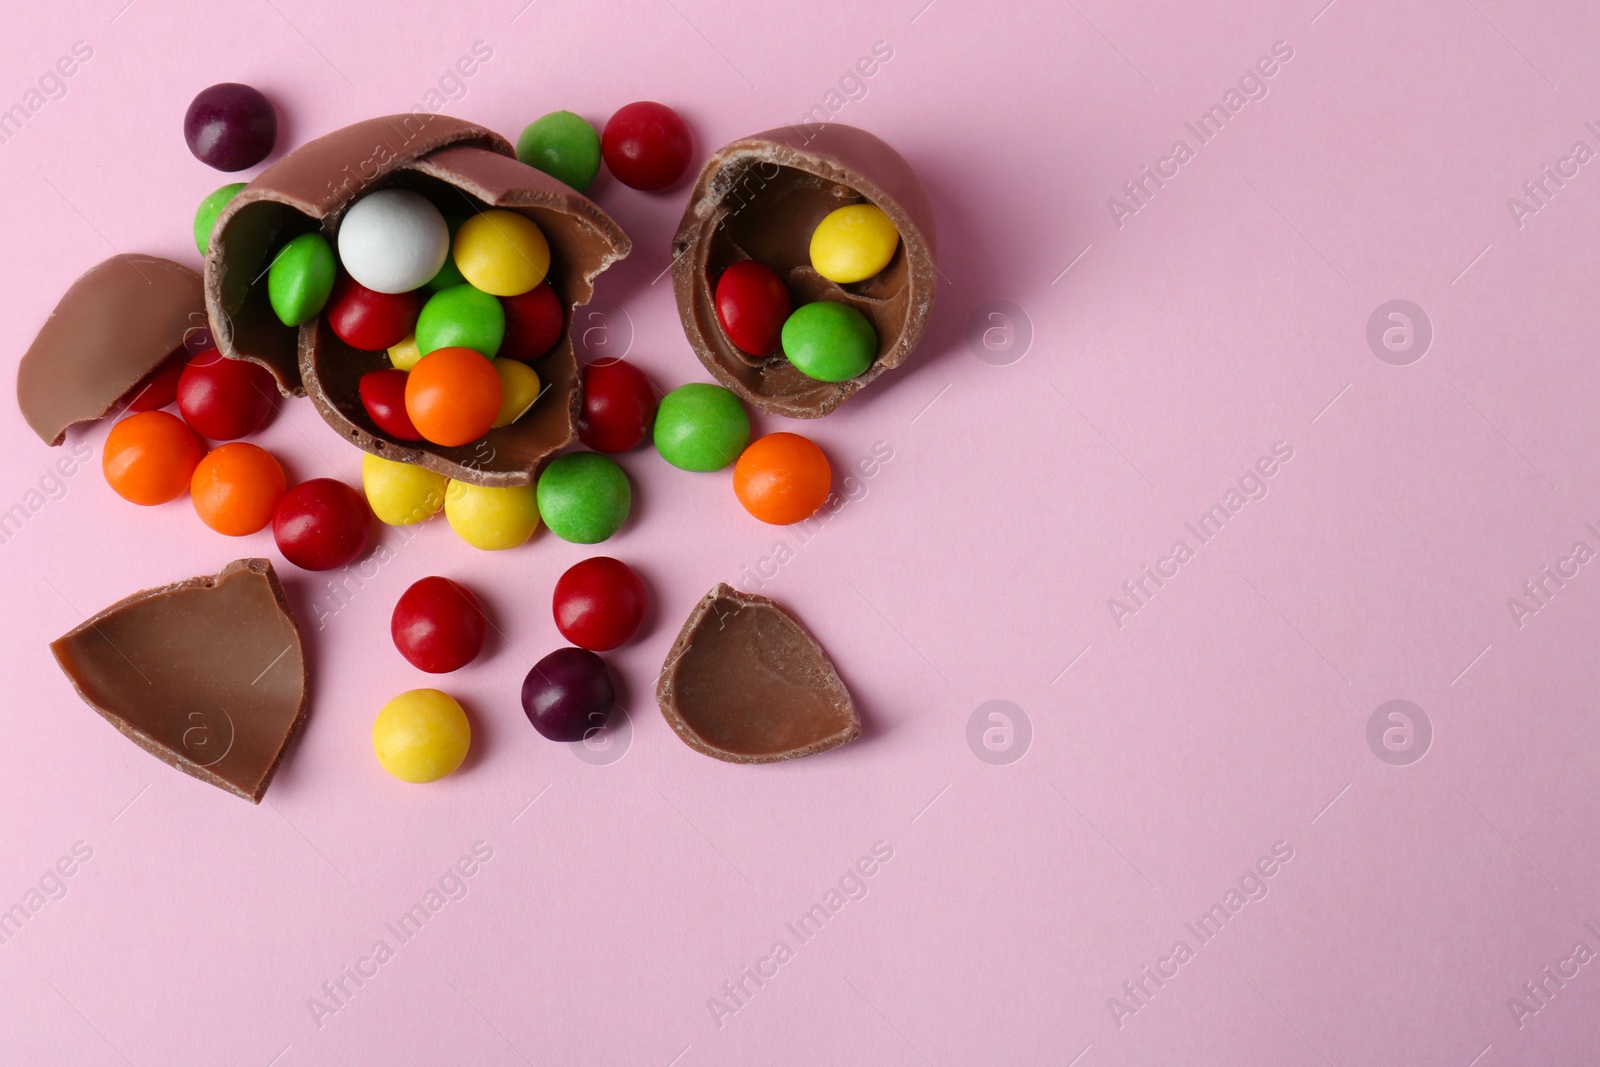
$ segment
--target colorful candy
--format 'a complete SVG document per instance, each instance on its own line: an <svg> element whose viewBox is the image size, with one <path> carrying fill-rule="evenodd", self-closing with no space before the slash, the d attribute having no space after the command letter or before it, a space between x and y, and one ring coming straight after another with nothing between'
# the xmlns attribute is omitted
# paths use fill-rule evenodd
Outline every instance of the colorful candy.
<svg viewBox="0 0 1600 1067"><path fill-rule="evenodd" d="M391 620L391 635L395 645L407 661L419 669L431 673L447 673L461 668L476 658L483 646L487 625L482 605L471 590L447 578L434 576L414 582L397 601Z"/></svg>
<svg viewBox="0 0 1600 1067"><path fill-rule="evenodd" d="M428 519L444 506L448 482L445 476L413 464L390 460L364 452L362 462L363 490L375 517L389 525L410 525Z"/></svg>
<svg viewBox="0 0 1600 1067"><path fill-rule="evenodd" d="M176 400L178 382L188 362L182 355L174 355L163 363L137 386L126 402L126 410L131 413L159 409L167 406Z"/></svg>
<svg viewBox="0 0 1600 1067"><path fill-rule="evenodd" d="M462 284L438 292L429 297L415 323L415 340L418 350L424 355L441 348L452 347L470 348L489 358L496 356L504 339L506 325L504 308L498 299L470 284Z"/></svg>
<svg viewBox="0 0 1600 1067"><path fill-rule="evenodd" d="M103 472L110 487L121 497L133 503L147 506L165 503L178 497L189 488L191 478L203 455L204 449L194 432L181 420L168 412L156 410L131 415L115 424L106 439L102 460Z"/></svg>
<svg viewBox="0 0 1600 1067"><path fill-rule="evenodd" d="M219 170L235 171L254 166L272 151L277 131L275 111L264 95L252 87L238 83L219 83L202 90L192 101L185 116L184 135L190 151L202 162Z"/></svg>
<svg viewBox="0 0 1600 1067"><path fill-rule="evenodd" d="M721 470L736 460L750 439L749 418L736 396L721 386L703 383L691 383L674 390L662 400L654 422L654 440L657 450L667 462L680 469L702 472Z"/></svg>
<svg viewBox="0 0 1600 1067"><path fill-rule="evenodd" d="M407 375L404 397L406 411L418 433L425 439L438 445L453 446L466 444L484 435L493 425L500 412L502 396L500 378L491 362L478 352L470 348L451 347L434 350L424 356Z"/></svg>
<svg viewBox="0 0 1600 1067"><path fill-rule="evenodd" d="M729 266L718 279L715 294L715 307L720 324L732 343L746 353L761 356L770 355L778 349L784 322L792 310L790 295L779 276L769 268L753 260L743 260Z"/></svg>
<svg viewBox="0 0 1600 1067"><path fill-rule="evenodd" d="M304 233L285 244L274 258L268 272L268 291L270 303L279 319L287 326L298 326L310 320L320 313L331 295L337 272L335 257L326 240L319 233Z"/></svg>
<svg viewBox="0 0 1600 1067"><path fill-rule="evenodd" d="M690 162L692 142L687 126L676 112L662 104L646 101L628 104L616 112L607 123L601 140L602 154L606 164L619 181L632 188L649 191L662 189L672 185L682 177Z"/></svg>
<svg viewBox="0 0 1600 1067"><path fill-rule="evenodd" d="M447 776L462 764L470 746L471 730L465 711L455 699L437 689L423 688L404 692L387 703L377 715L372 727L372 746L379 764L389 773L400 780L413 783L431 782Z"/></svg>
<svg viewBox="0 0 1600 1067"><path fill-rule="evenodd" d="M804 436L779 431L760 438L746 448L734 468L734 490L740 502L751 515L766 523L784 525L798 522L812 515L827 499L831 486L831 468L822 450Z"/></svg>
<svg viewBox="0 0 1600 1067"><path fill-rule="evenodd" d="M422 354L413 335L409 335L398 343L389 347L387 351L393 367L403 371L410 371L420 359Z"/></svg>
<svg viewBox="0 0 1600 1067"><path fill-rule="evenodd" d="M340 567L353 561L365 550L370 536L371 513L363 496L344 482L320 477L303 483L292 489L283 497L274 514L273 529L277 546L288 561L306 570L319 571Z"/></svg>
<svg viewBox="0 0 1600 1067"><path fill-rule="evenodd" d="M494 360L491 365L500 379L501 391L501 402L499 411L492 425L497 428L509 425L529 411L540 395L541 385L537 373L527 364L501 357Z"/></svg>
<svg viewBox="0 0 1600 1067"><path fill-rule="evenodd" d="M633 638L641 625L649 602L646 586L636 573L624 563L611 557L599 556L584 560L568 569L557 581L553 597L553 613L558 630L572 644L595 651L606 651L620 646Z"/></svg>
<svg viewBox="0 0 1600 1067"><path fill-rule="evenodd" d="M450 480L445 495L445 513L450 526L468 545L485 550L498 550L514 548L526 542L538 527L540 520L536 489L533 485L510 487L486 487Z"/></svg>
<svg viewBox="0 0 1600 1067"><path fill-rule="evenodd" d="M575 742L604 727L615 705L615 689L603 659L587 649L569 647L556 650L538 661L525 678L520 695L525 713L540 735L557 742Z"/></svg>
<svg viewBox="0 0 1600 1067"><path fill-rule="evenodd" d="M617 464L606 456L592 452L577 452L558 457L550 462L539 477L537 489L538 510L552 533L566 541L584 544L598 543L612 536L625 523L631 507L631 487L627 476Z"/></svg>
<svg viewBox="0 0 1600 1067"><path fill-rule="evenodd" d="M465 284L466 280L455 263L453 255L447 255L443 264L435 275L425 284L424 289L429 292L437 292L461 284ZM452 247L455 234L464 220L464 216L445 214L445 218Z"/></svg>
<svg viewBox="0 0 1600 1067"><path fill-rule="evenodd" d="M560 339L564 318L560 300L547 280L524 293L513 297L500 298L505 318L504 340L496 356L530 362L548 353Z"/></svg>
<svg viewBox="0 0 1600 1067"><path fill-rule="evenodd" d="M380 431L398 440L407 441L423 440L423 436L412 422L406 410L405 397L408 377L406 371L395 369L381 369L363 374L358 383L358 393L365 411Z"/></svg>
<svg viewBox="0 0 1600 1067"><path fill-rule="evenodd" d="M217 217L225 206L245 187L246 183L238 182L221 186L203 199L197 209L193 224L193 233L198 250L203 257L208 253L210 235Z"/></svg>
<svg viewBox="0 0 1600 1067"><path fill-rule="evenodd" d="M848 304L824 300L803 305L792 313L782 328L782 345L784 353L793 365L807 377L826 382L839 382L855 377L868 369L876 355L878 344L877 332L863 313Z"/></svg>
<svg viewBox="0 0 1600 1067"><path fill-rule="evenodd" d="M898 246L899 234L894 224L881 209L871 204L855 204L836 209L827 215L814 230L809 247L811 265L822 277L840 284L860 282L878 274L890 263Z"/></svg>
<svg viewBox="0 0 1600 1067"><path fill-rule="evenodd" d="M638 445L649 431L656 414L655 393L649 381L638 367L622 359L603 359L582 367L583 408L580 414L578 432L583 443L596 451L610 453L624 452Z"/></svg>
<svg viewBox="0 0 1600 1067"><path fill-rule="evenodd" d="M356 282L378 293L395 294L408 292L425 285L439 272L450 252L450 231L442 214L427 198L412 190L390 188L373 192L353 203L340 223L338 234L339 259L345 270Z"/></svg>
<svg viewBox="0 0 1600 1067"><path fill-rule="evenodd" d="M235 442L221 445L207 454L194 470L190 485L191 500L200 519L211 529L228 536L244 536L264 529L272 520L277 507L286 492L286 479L280 464L269 452L253 444Z"/></svg>
<svg viewBox="0 0 1600 1067"><path fill-rule="evenodd" d="M549 113L529 124L523 131L517 142L517 157L521 162L549 174L580 192L585 191L597 175L601 162L601 145L599 135L587 121L572 112L563 110Z"/></svg>
<svg viewBox="0 0 1600 1067"><path fill-rule="evenodd" d="M339 338L352 347L365 351L382 351L398 345L413 333L422 306L422 296L416 292L395 294L379 293L364 286L347 275L341 275L336 282L326 308L326 319L329 326Z"/></svg>
<svg viewBox="0 0 1600 1067"><path fill-rule="evenodd" d="M273 409L277 392L270 373L259 365L245 360L226 359L215 348L191 358L179 378L176 393L177 404L184 419L196 433L213 440L230 440L246 436L260 428Z"/></svg>
<svg viewBox="0 0 1600 1067"><path fill-rule="evenodd" d="M468 218L456 232L453 244L455 263L469 284L493 296L510 297L527 292L544 280L550 265L550 249L544 234L532 220L516 212L500 209L491 209Z"/></svg>

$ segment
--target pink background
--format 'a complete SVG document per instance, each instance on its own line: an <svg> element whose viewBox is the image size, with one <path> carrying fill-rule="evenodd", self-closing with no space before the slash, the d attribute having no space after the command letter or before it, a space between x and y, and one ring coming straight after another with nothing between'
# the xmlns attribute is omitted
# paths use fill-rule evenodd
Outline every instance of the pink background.
<svg viewBox="0 0 1600 1067"><path fill-rule="evenodd" d="M198 261L188 235L194 204L223 180L184 150L180 118L197 89L223 79L257 84L280 106L280 152L351 121L416 105L477 39L494 51L446 109L513 135L539 113L568 107L599 123L626 101L657 98L682 110L704 155L734 137L799 119L881 40L893 55L836 115L884 136L918 168L936 207L943 278L930 330L914 361L820 423L760 422L813 435L843 472L880 443L894 454L809 544L745 516L723 475L687 475L645 449L621 458L637 490L634 518L604 549L643 571L660 604L639 642L609 657L625 687L632 738L620 761L594 765L536 736L516 702L527 666L559 643L547 607L556 575L593 551L543 535L512 553L476 553L437 520L409 541L385 531L393 556L317 631L330 580L283 564L266 533L234 542L203 529L186 502L140 510L113 497L98 472L104 425L70 435L94 454L0 549L7 695L0 703L0 907L19 901L79 841L93 856L0 952L0 1062L92 1064L587 1063L628 1064L1548 1064L1584 1062L1600 1020L1600 963L1566 963L1579 941L1600 952L1594 698L1600 569L1591 563L1518 626L1507 601L1600 526L1600 452L1596 440L1600 164L1589 162L1519 227L1506 201L1581 140L1600 151L1600 16L1591 5L1503 0L984 4L963 0L785 5L462 0L446 4L104 2L8 6L0 39L0 106L10 105L80 39L94 55L1 151L8 369L73 277L119 249ZM312 719L259 809L160 766L77 701L45 644L129 591L218 568L244 554L274 557L313 640ZM795 552L764 589L797 611L831 651L868 724L858 744L796 764L744 769L708 760L678 742L654 707L649 686L680 621L703 591L772 555L781 540ZM470 708L475 750L460 774L425 788L390 780L369 755L370 721L390 695L425 683L387 640L389 608L411 580L444 572L482 589L506 638L445 685ZM707 377L685 343L662 272L687 187L647 196L602 178L593 193L635 239L634 256L601 278L591 354L624 350L664 388ZM1277 441L1293 450L1266 487L1119 628L1106 602L1158 560ZM359 478L359 456L297 400L259 438L299 477ZM58 457L0 405L0 510L25 501ZM1435 334L1421 361L1391 366L1367 347L1367 317L1392 298L1420 305ZM1389 699L1414 701L1433 724L1425 759L1391 766L1368 747L1367 720ZM1293 53L1216 139L1202 146L1186 128L1282 40ZM408 944L385 930L479 841L493 856ZM786 929L879 842L893 855L809 942ZM1276 846L1293 855L1209 943L1187 929ZM1106 202L1183 138L1195 155L1119 229ZM394 956L319 1025L310 1001L383 939ZM708 1003L783 940L793 956L717 1019ZM1194 955L1145 1000L1123 992L1183 940ZM976 708L1010 700L1031 726L979 718L998 753L967 740ZM1545 968L1577 970L1542 1008L1522 988Z"/></svg>

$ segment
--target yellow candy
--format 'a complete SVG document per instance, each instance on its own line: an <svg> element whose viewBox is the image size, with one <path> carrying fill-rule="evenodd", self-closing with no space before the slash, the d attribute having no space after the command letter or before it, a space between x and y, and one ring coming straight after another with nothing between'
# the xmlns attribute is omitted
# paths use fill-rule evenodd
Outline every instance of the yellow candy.
<svg viewBox="0 0 1600 1067"><path fill-rule="evenodd" d="M493 365L500 379L502 400L501 407L493 426L497 428L513 423L530 409L540 394L540 383L537 373L527 364L508 358L494 360Z"/></svg>
<svg viewBox="0 0 1600 1067"><path fill-rule="evenodd" d="M362 468L363 486L368 502L378 520L391 525L409 525L428 519L444 506L448 479L444 476L415 465L386 459L368 453L363 455Z"/></svg>
<svg viewBox="0 0 1600 1067"><path fill-rule="evenodd" d="M422 354L419 349L413 333L399 343L391 347L388 351L391 363L395 368L409 372L420 359Z"/></svg>
<svg viewBox="0 0 1600 1067"><path fill-rule="evenodd" d="M537 225L525 216L506 210L494 209L469 217L457 230L453 245L455 263L467 281L480 290L501 297L517 296L532 289L547 275L550 262L550 252L547 240Z"/></svg>
<svg viewBox="0 0 1600 1067"><path fill-rule="evenodd" d="M857 204L836 209L825 217L813 232L809 251L812 267L824 278L842 284L862 281L880 272L889 264L898 246L899 236L894 224L882 210L871 204Z"/></svg>
<svg viewBox="0 0 1600 1067"><path fill-rule="evenodd" d="M445 513L450 526L468 544L480 549L491 550L514 548L524 543L538 527L540 519L534 486L510 487L484 487L451 480L445 493Z"/></svg>
<svg viewBox="0 0 1600 1067"><path fill-rule="evenodd" d="M471 738L470 724L462 707L455 699L437 689L423 688L404 692L387 703L380 711L373 724L372 737L373 750L381 766L396 778L413 783L431 782L447 776L459 767L467 754Z"/></svg>

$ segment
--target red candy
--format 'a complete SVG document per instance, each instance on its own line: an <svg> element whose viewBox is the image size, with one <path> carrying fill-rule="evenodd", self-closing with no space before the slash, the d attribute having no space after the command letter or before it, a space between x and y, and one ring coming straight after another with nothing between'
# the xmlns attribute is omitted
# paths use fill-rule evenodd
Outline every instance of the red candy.
<svg viewBox="0 0 1600 1067"><path fill-rule="evenodd" d="M643 620L649 596L644 583L632 569L614 558L599 556L582 561L566 571L556 583L553 601L553 611L557 627L565 638L575 645L594 651L606 651L622 645L636 634Z"/></svg>
<svg viewBox="0 0 1600 1067"><path fill-rule="evenodd" d="M583 443L597 452L616 453L631 449L642 441L653 423L656 409L656 398L648 379L636 366L621 359L607 359L585 365L582 370L583 405L579 422L579 436Z"/></svg>
<svg viewBox="0 0 1600 1067"><path fill-rule="evenodd" d="M367 414L382 432L399 440L410 441L423 440L422 435L416 428L406 410L405 399L407 372L392 368L368 372L361 377L358 387L359 395Z"/></svg>
<svg viewBox="0 0 1600 1067"><path fill-rule="evenodd" d="M391 636L398 650L413 666L430 673L447 673L469 664L481 652L486 632L486 619L479 600L469 589L447 578L435 576L421 579L409 587L396 604L391 621Z"/></svg>
<svg viewBox="0 0 1600 1067"><path fill-rule="evenodd" d="M497 357L529 362L546 354L555 346L560 337L564 319L560 301L547 280L518 296L500 298L505 314L505 333Z"/></svg>
<svg viewBox="0 0 1600 1067"><path fill-rule="evenodd" d="M246 436L259 429L273 409L276 389L270 373L253 362L225 358L214 348L193 357L181 372L176 389L178 407L185 421L200 436L214 440L231 440Z"/></svg>
<svg viewBox="0 0 1600 1067"><path fill-rule="evenodd" d="M423 303L422 291L393 294L378 293L361 285L346 275L341 274L330 297L326 310L328 324L340 339L355 348L366 351L381 351L396 345L412 333Z"/></svg>
<svg viewBox="0 0 1600 1067"><path fill-rule="evenodd" d="M179 356L169 359L148 376L136 389L126 404L126 410L130 412L141 412L166 407L176 399L179 380L186 366L185 360Z"/></svg>
<svg viewBox="0 0 1600 1067"><path fill-rule="evenodd" d="M716 312L723 329L732 343L747 354L763 356L776 352L780 345L782 326L792 310L791 298L781 279L774 271L752 259L731 264L718 279L715 296Z"/></svg>
<svg viewBox="0 0 1600 1067"><path fill-rule="evenodd" d="M279 504L273 518L273 531L278 548L290 562L306 570L327 570L345 565L360 556L367 546L371 525L371 514L363 494L344 483L333 479L321 478L305 482L290 490Z"/></svg>
<svg viewBox="0 0 1600 1067"><path fill-rule="evenodd" d="M633 188L648 191L662 189L672 185L684 174L690 161L692 142L687 126L676 112L662 104L646 101L632 103L618 110L607 123L602 136L602 156L607 166L620 182Z"/></svg>

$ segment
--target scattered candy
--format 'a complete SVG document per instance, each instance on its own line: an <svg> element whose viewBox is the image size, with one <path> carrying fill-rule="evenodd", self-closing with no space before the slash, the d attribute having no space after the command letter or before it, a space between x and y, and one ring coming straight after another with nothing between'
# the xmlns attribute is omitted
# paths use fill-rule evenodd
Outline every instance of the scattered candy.
<svg viewBox="0 0 1600 1067"><path fill-rule="evenodd" d="M496 356L504 339L506 324L505 312L499 300L471 284L462 284L441 291L428 298L415 322L415 340L418 350L425 355L440 348L453 347L470 348L489 358Z"/></svg>
<svg viewBox="0 0 1600 1067"><path fill-rule="evenodd" d="M319 233L305 233L293 239L283 246L273 260L268 275L269 300L278 318L287 326L298 326L316 317L324 308L332 291L337 272L334 254L325 239Z"/></svg>
<svg viewBox="0 0 1600 1067"><path fill-rule="evenodd" d="M194 433L182 420L167 412L158 410L134 414L117 422L108 435L104 447L102 465L107 482L118 495L132 503L149 506L165 503L178 497L189 488L191 478L205 451Z"/></svg>
<svg viewBox="0 0 1600 1067"><path fill-rule="evenodd" d="M209 246L209 238L217 217L225 206L245 187L246 183L238 182L225 185L215 190L203 199L197 209L193 224L193 233L198 250L202 256L207 254Z"/></svg>
<svg viewBox="0 0 1600 1067"><path fill-rule="evenodd" d="M417 344L414 334L406 337L396 344L389 347L387 351L392 365L397 369L404 371L410 371L420 359L422 354Z"/></svg>
<svg viewBox="0 0 1600 1067"><path fill-rule="evenodd" d="M691 383L674 390L662 400L654 423L654 442L661 456L670 464L684 470L706 472L721 470L736 460L749 441L750 429L748 417L737 397L723 387L705 383Z"/></svg>
<svg viewBox="0 0 1600 1067"><path fill-rule="evenodd" d="M634 637L642 623L648 602L646 586L636 573L624 563L611 557L600 556L587 559L568 569L556 583L553 598L553 613L558 630L572 644L595 651L606 651L620 646Z"/></svg>
<svg viewBox="0 0 1600 1067"><path fill-rule="evenodd" d="M215 348L191 358L180 376L176 396L178 407L184 419L197 434L213 440L230 440L246 436L259 429L273 409L277 393L269 372L253 362L225 358Z"/></svg>
<svg viewBox="0 0 1600 1067"><path fill-rule="evenodd" d="M538 527L540 520L536 489L533 485L510 487L487 487L451 480L445 493L445 511L448 523L461 539L473 547L485 550L497 550L514 548L526 542Z"/></svg>
<svg viewBox="0 0 1600 1067"><path fill-rule="evenodd" d="M272 151L277 131L275 111L266 97L253 87L237 83L219 83L202 90L192 101L185 116L184 135L190 151L203 163L222 171L237 171L256 165Z"/></svg>
<svg viewBox="0 0 1600 1067"><path fill-rule="evenodd" d="M785 355L800 372L811 378L826 382L841 382L861 374L870 366L877 352L878 337L871 323L862 312L847 304L823 300L800 306L785 322L782 331L782 346Z"/></svg>
<svg viewBox="0 0 1600 1067"><path fill-rule="evenodd" d="M893 223L881 209L871 204L855 204L835 209L820 222L812 234L809 251L812 266L823 278L842 284L863 281L879 273L890 263L899 244L899 235Z"/></svg>
<svg viewBox="0 0 1600 1067"><path fill-rule="evenodd" d="M717 281L715 303L719 322L732 343L746 353L761 356L770 355L778 349L784 322L792 310L790 295L779 276L772 270L753 260L743 260L729 266Z"/></svg>
<svg viewBox="0 0 1600 1067"><path fill-rule="evenodd" d="M554 347L560 338L564 317L559 298L546 280L525 293L512 297L501 298L505 319L504 339L497 354L499 358L508 358L529 362L546 354Z"/></svg>
<svg viewBox="0 0 1600 1067"><path fill-rule="evenodd" d="M515 212L501 209L491 209L468 218L456 232L453 243L454 261L468 283L482 291L500 297L516 296L535 288L545 277L550 267L550 249L544 234L531 219Z"/></svg>
<svg viewBox="0 0 1600 1067"><path fill-rule="evenodd" d="M439 445L454 446L466 444L482 436L493 426L501 408L502 392L499 376L490 360L471 348L449 347L429 351L407 375L404 394L405 408L413 425L422 438Z"/></svg>
<svg viewBox="0 0 1600 1067"><path fill-rule="evenodd" d="M821 449L804 436L779 431L760 438L746 448L737 462L734 473L734 488L739 501L752 516L764 522L777 525L788 525L809 517L827 500L831 486L831 468Z"/></svg>
<svg viewBox="0 0 1600 1067"><path fill-rule="evenodd" d="M556 742L575 742L604 727L615 705L615 689L603 659L587 649L569 647L556 650L536 663L523 682L521 697L526 716L542 736Z"/></svg>
<svg viewBox="0 0 1600 1067"><path fill-rule="evenodd" d="M602 153L607 166L620 182L632 188L649 191L666 188L680 179L689 165L692 148L690 133L682 118L671 108L652 102L634 102L618 110L607 123L602 138Z"/></svg>
<svg viewBox="0 0 1600 1067"><path fill-rule="evenodd" d="M406 410L405 397L408 376L405 371L396 369L381 369L361 375L358 391L364 409L381 432L402 441L422 440L423 436L412 422Z"/></svg>
<svg viewBox="0 0 1600 1067"><path fill-rule="evenodd" d="M527 364L502 357L494 360L491 365L500 379L501 391L501 402L499 411L493 423L496 428L510 425L532 408L540 393L540 383L537 373Z"/></svg>
<svg viewBox="0 0 1600 1067"><path fill-rule="evenodd" d="M413 783L431 782L449 775L461 765L470 746L471 730L465 711L455 699L436 689L424 688L407 691L389 701L380 711L373 724L372 741L375 756L384 770L400 780Z"/></svg>
<svg viewBox="0 0 1600 1067"><path fill-rule="evenodd" d="M583 443L596 451L610 453L624 452L638 445L649 431L656 414L655 394L646 376L633 364L621 359L606 359L585 365L582 370L583 409L580 415L578 432Z"/></svg>
<svg viewBox="0 0 1600 1067"><path fill-rule="evenodd" d="M188 362L181 354L170 358L147 377L137 388L127 401L126 410L130 412L148 411L166 407L176 400L178 382Z"/></svg>
<svg viewBox="0 0 1600 1067"><path fill-rule="evenodd" d="M585 191L597 175L601 162L601 144L599 135L591 124L572 112L563 110L549 113L529 124L522 132L517 143L517 156L520 161L550 175L581 192Z"/></svg>
<svg viewBox="0 0 1600 1067"><path fill-rule="evenodd" d="M414 582L397 601L391 620L391 635L395 645L405 659L420 670L431 673L447 673L461 668L476 658L482 648L486 632L486 619L480 602L471 590L447 578L434 576Z"/></svg>
<svg viewBox="0 0 1600 1067"><path fill-rule="evenodd" d="M427 198L412 190L390 188L373 192L353 203L340 223L338 234L339 259L346 272L360 284L378 293L395 294L408 292L424 285L438 273L450 252L450 233L443 215Z"/></svg>
<svg viewBox="0 0 1600 1067"><path fill-rule="evenodd" d="M364 452L362 463L363 488L367 500L375 516L387 525L411 525L428 519L444 507L448 480L445 476L413 464L394 461Z"/></svg>
<svg viewBox="0 0 1600 1067"><path fill-rule="evenodd" d="M343 482L325 477L301 483L282 497L273 517L274 536L278 547L288 561L304 569L316 571L333 569L355 561L367 547L371 528L371 513L362 495Z"/></svg>
<svg viewBox="0 0 1600 1067"><path fill-rule="evenodd" d="M557 457L548 464L538 479L537 502L539 511L552 533L566 541L584 544L598 543L612 536L626 521L631 505L631 487L627 476L617 464L606 456L593 452L578 452Z"/></svg>
<svg viewBox="0 0 1600 1067"><path fill-rule="evenodd" d="M221 445L207 454L194 470L190 485L191 500L200 519L211 529L228 536L244 536L264 529L272 520L276 509L286 491L286 479L280 464L269 452L253 444L235 442Z"/></svg>
<svg viewBox="0 0 1600 1067"><path fill-rule="evenodd" d="M399 344L414 331L422 305L422 298L417 292L394 294L380 293L366 287L347 275L341 275L335 285L326 309L326 319L329 326L338 337L352 347L366 351L382 351Z"/></svg>

